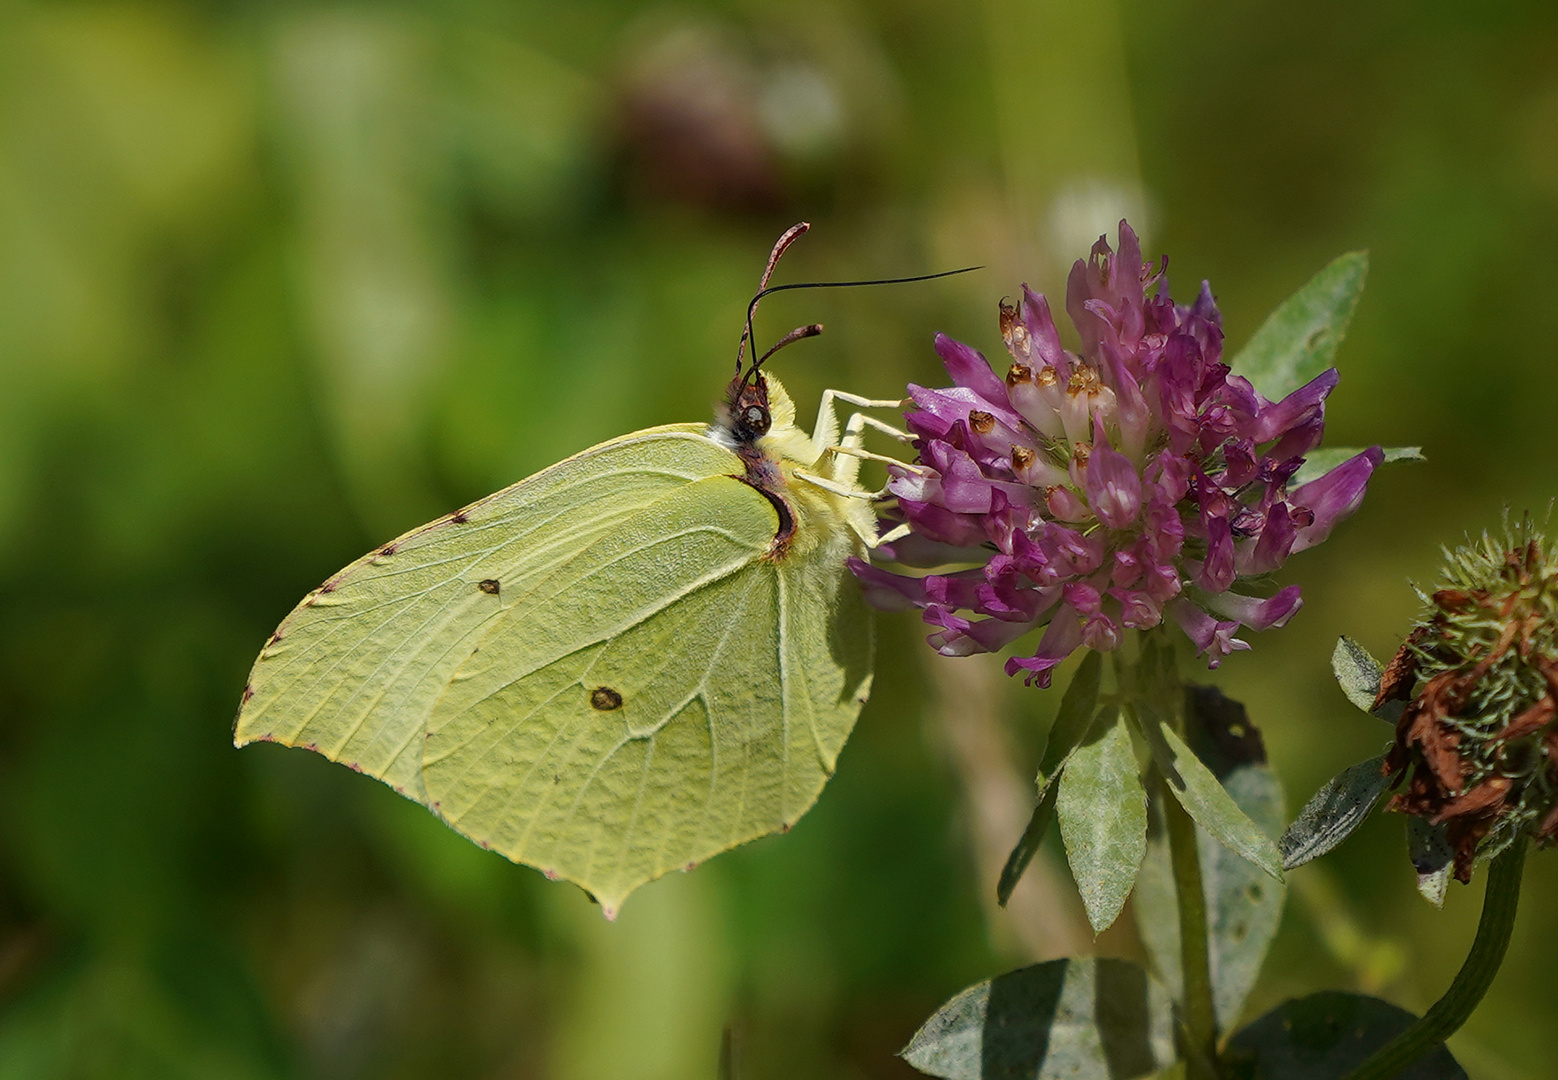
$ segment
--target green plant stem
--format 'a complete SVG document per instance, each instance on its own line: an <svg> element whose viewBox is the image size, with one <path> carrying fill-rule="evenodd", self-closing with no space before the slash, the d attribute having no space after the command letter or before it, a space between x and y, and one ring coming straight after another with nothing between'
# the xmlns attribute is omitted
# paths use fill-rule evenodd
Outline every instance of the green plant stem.
<svg viewBox="0 0 1558 1080"><path fill-rule="evenodd" d="M1189 1080L1216 1080L1219 1074L1217 1067L1217 1025L1209 960L1209 937L1206 904L1200 865L1195 824L1164 783L1157 785L1166 821L1178 910L1186 1046L1184 1055Z"/></svg>
<svg viewBox="0 0 1558 1080"><path fill-rule="evenodd" d="M1482 914L1471 950L1448 990L1420 1019L1349 1074L1347 1080L1389 1080L1458 1030L1478 1005L1493 980L1504 958L1516 915L1528 840L1523 836L1493 860L1489 870Z"/></svg>

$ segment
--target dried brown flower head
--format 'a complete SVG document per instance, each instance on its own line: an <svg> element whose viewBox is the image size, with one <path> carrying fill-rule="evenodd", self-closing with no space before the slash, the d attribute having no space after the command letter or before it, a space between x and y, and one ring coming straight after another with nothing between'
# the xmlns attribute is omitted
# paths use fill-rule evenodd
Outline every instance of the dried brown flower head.
<svg viewBox="0 0 1558 1080"><path fill-rule="evenodd" d="M1442 825L1455 857L1455 876L1469 882L1474 861L1496 854L1523 833L1550 844L1558 837L1558 669L1558 567L1549 544L1526 519L1496 537L1488 536L1448 554L1444 585L1425 601L1425 613L1384 672L1377 703L1407 698L1384 769L1404 782L1389 808L1425 818L1431 825Z"/></svg>

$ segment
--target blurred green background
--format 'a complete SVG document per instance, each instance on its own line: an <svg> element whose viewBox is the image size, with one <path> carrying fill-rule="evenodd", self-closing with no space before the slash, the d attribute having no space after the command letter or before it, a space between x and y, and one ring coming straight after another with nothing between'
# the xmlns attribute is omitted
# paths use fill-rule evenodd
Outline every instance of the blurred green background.
<svg viewBox="0 0 1558 1080"><path fill-rule="evenodd" d="M995 303L1024 280L1054 291L1070 261L1127 213L1186 298L1203 276L1214 283L1235 348L1279 300L1339 251L1369 247L1373 276L1342 354L1330 442L1425 445L1430 464L1386 470L1357 517L1285 572L1306 585L1307 609L1215 675L1252 709L1295 804L1341 766L1377 751L1385 732L1349 708L1327 673L1331 643L1345 631L1383 657L1396 646L1446 543L1555 496L1558 309L1549 280L1558 233L1558 10L1551 4L855 0L851 2L39 3L5 0L0 23L0 1077L592 1078L713 1076L723 1043L741 1078L909 1076L893 1054L934 1007L970 981L1078 948L1137 955L1128 918L1094 944L1057 862L1040 865L1005 914L991 908L995 860L1016 835L1054 693L1024 692L978 661L930 663L912 619L883 619L878 689L820 805L794 829L643 889L609 927L580 892L478 850L381 785L298 750L231 748L228 729L249 664L269 631L309 588L374 544L594 442L644 425L705 418L729 368L743 308L774 236L800 217L817 226L788 256L780 280L894 276L982 262L985 272L923 285L780 295L764 307L760 337L820 319L829 333L783 353L776 367L806 412L824 385L882 397L939 375L929 338L937 329L998 352ZM1416 898L1397 820L1377 820L1324 862L1293 874L1287 917L1251 1011L1326 985L1362 988L1420 1010L1446 985L1472 936L1481 886L1455 887L1443 913ZM1455 1048L1477 1078L1549 1077L1558 1047L1548 985L1558 962L1558 858L1536 857L1510 961Z"/></svg>

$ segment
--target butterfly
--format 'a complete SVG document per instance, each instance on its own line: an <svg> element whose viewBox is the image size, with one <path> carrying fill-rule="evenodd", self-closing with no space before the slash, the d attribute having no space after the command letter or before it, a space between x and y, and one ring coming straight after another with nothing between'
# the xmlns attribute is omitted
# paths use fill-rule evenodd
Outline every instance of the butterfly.
<svg viewBox="0 0 1558 1080"><path fill-rule="evenodd" d="M870 691L873 663L873 618L844 562L878 542L874 493L858 485L865 429L907 436L859 411L839 427L837 404L876 409L902 405L826 390L811 435L796 426L794 403L761 364L780 347L822 328L800 327L747 366L740 359L714 423L665 425L613 438L375 549L311 591L273 633L253 666L234 727L235 746L264 740L309 749L383 781L483 847L583 887L612 919L633 888L762 835L786 830L816 801ZM802 222L779 238L748 313L747 329L780 254L808 227Z"/></svg>

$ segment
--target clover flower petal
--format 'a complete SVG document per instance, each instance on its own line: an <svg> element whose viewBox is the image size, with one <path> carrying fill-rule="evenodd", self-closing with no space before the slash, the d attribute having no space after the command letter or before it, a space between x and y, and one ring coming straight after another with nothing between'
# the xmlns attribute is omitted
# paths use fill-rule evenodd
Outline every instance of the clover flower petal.
<svg viewBox="0 0 1558 1080"><path fill-rule="evenodd" d="M936 630L928 640L951 656L1003 649L1034 629L1044 630L1032 655L1010 658L1006 670L1047 686L1053 669L1078 647L1117 649L1128 629L1149 630L1171 618L1212 666L1248 645L1237 632L1283 626L1302 604L1298 585L1271 594L1262 581L1291 555L1321 542L1360 502L1383 453L1374 447L1290 492L1287 484L1323 436L1325 401L1338 382L1333 368L1273 403L1222 362L1222 319L1206 282L1189 306L1173 302L1164 275L1167 260L1144 265L1136 234L1121 221L1118 253L1102 238L1070 271L1064 304L1083 345L1075 352L1065 349L1047 299L1024 286L1018 304L1001 303L999 328L1012 362L1003 377L977 350L941 335L934 343L953 385L939 388L911 386L907 423L919 454L916 466L890 466L889 489L911 534L885 551L902 566L933 567L937 550L974 568L913 576L851 560L871 602L884 607L915 607Z"/></svg>

